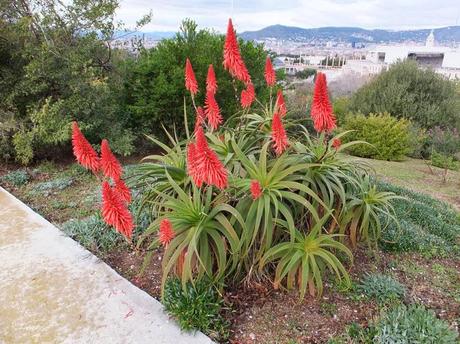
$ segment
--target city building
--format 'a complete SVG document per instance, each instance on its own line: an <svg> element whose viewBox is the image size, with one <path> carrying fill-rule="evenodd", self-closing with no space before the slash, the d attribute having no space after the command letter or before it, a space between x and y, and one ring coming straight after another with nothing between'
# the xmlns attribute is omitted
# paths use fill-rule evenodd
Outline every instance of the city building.
<svg viewBox="0 0 460 344"><path fill-rule="evenodd" d="M388 45L378 46L367 53L365 60L348 60L344 68L344 72L350 71L364 75L370 75L377 74L386 69L392 64L401 61L409 59L414 60L422 67L433 68L437 73L441 74L450 79L460 79L460 49L447 47L437 45L433 32L431 31L424 46L418 45Z"/></svg>

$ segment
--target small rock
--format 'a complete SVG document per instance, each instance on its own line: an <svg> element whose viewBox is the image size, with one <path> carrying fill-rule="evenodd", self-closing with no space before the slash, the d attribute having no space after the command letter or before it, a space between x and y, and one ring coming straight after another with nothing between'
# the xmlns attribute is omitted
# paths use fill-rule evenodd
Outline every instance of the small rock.
<svg viewBox="0 0 460 344"><path fill-rule="evenodd" d="M251 340L255 340L256 337L254 333L250 333L249 336Z"/></svg>

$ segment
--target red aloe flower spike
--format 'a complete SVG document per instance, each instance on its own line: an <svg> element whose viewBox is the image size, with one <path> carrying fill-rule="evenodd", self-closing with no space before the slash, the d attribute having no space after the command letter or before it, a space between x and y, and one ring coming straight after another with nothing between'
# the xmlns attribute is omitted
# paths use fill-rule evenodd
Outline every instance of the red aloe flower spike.
<svg viewBox="0 0 460 344"><path fill-rule="evenodd" d="M311 109L311 117L313 121L315 130L318 132L331 132L336 126L336 119L333 113L333 110L329 99L326 78L324 74L318 71L316 78L314 89L313 98Z"/></svg>
<svg viewBox="0 0 460 344"><path fill-rule="evenodd" d="M126 205L119 194L112 189L107 181L104 181L102 185L102 215L105 222L109 225L115 227L115 229L129 239L131 238L134 226L133 218Z"/></svg>
<svg viewBox="0 0 460 344"><path fill-rule="evenodd" d="M240 52L236 35L233 26L232 21L233 20L229 19L228 23L226 39L224 45L224 60L223 62L224 68L228 70L232 76L237 78L245 83L251 82L251 78L242 58Z"/></svg>
<svg viewBox="0 0 460 344"><path fill-rule="evenodd" d="M272 125L272 139L275 150L275 151L278 155L282 154L285 149L287 148L288 144L287 136L284 128L282 123L280 115L276 112L273 116Z"/></svg>
<svg viewBox="0 0 460 344"><path fill-rule="evenodd" d="M115 181L121 178L122 172L122 167L121 165L112 152L106 139L103 139L101 145L101 164L102 170L105 176L111 178Z"/></svg>
<svg viewBox="0 0 460 344"><path fill-rule="evenodd" d="M265 69L265 73L264 74L267 85L270 87L274 86L276 82L276 76L271 60L269 56L267 56L266 61Z"/></svg>
<svg viewBox="0 0 460 344"><path fill-rule="evenodd" d="M163 219L160 223L159 234L159 239L160 243L164 246L167 246L170 242L175 236L175 233L172 226L171 222L167 219Z"/></svg>
<svg viewBox="0 0 460 344"><path fill-rule="evenodd" d="M114 185L115 190L121 197L125 202L129 204L130 203L132 199L131 195L131 191L127 186L125 182L121 179L116 179L115 182L115 187Z"/></svg>
<svg viewBox="0 0 460 344"><path fill-rule="evenodd" d="M208 91L206 95L205 102L205 112L207 120L212 130L215 130L223 121L223 119L220 113L220 109L216 100L213 93Z"/></svg>
<svg viewBox="0 0 460 344"><path fill-rule="evenodd" d="M252 196L253 200L255 200L259 198L262 194L262 191L260 183L256 180L252 180L250 184L250 189Z"/></svg>
<svg viewBox="0 0 460 344"><path fill-rule="evenodd" d="M214 69L212 64L210 64L208 68L208 70L206 82L206 91L215 94L217 90L217 85L215 73Z"/></svg>
<svg viewBox="0 0 460 344"><path fill-rule="evenodd" d="M227 171L215 152L209 147L204 133L202 128L198 128L196 135L196 164L195 166L198 179L210 185L214 185L223 190L228 184L228 180Z"/></svg>
<svg viewBox="0 0 460 344"><path fill-rule="evenodd" d="M196 110L196 119L195 123L194 132L196 132L197 128L201 126L204 123L205 119L205 113L202 107L200 105Z"/></svg>
<svg viewBox="0 0 460 344"><path fill-rule="evenodd" d="M286 115L287 111L285 101L283 95L282 90L278 90L277 95L277 97L275 105L275 112L278 112L282 118Z"/></svg>
<svg viewBox="0 0 460 344"><path fill-rule="evenodd" d="M187 171L189 176L190 176L197 187L201 187L203 183L203 180L199 177L197 169L197 156L196 147L195 143L192 142L188 144L187 151ZM197 127L200 128L201 130L201 127Z"/></svg>
<svg viewBox="0 0 460 344"><path fill-rule="evenodd" d="M334 138L332 142L332 147L336 149L337 150L339 149L342 143L340 139L338 138Z"/></svg>
<svg viewBox="0 0 460 344"><path fill-rule="evenodd" d="M72 140L73 152L79 164L95 173L99 170L100 166L100 161L98 155L94 149L84 136L80 130L78 126L77 122L72 122Z"/></svg>
<svg viewBox="0 0 460 344"><path fill-rule="evenodd" d="M252 83L248 83L245 90L242 90L241 95L241 104L243 108L249 108L253 102L255 98L255 92L254 87Z"/></svg>
<svg viewBox="0 0 460 344"><path fill-rule="evenodd" d="M189 90L193 97L198 91L198 86L192 66L190 61L188 57L186 60L185 75L185 86L188 91Z"/></svg>

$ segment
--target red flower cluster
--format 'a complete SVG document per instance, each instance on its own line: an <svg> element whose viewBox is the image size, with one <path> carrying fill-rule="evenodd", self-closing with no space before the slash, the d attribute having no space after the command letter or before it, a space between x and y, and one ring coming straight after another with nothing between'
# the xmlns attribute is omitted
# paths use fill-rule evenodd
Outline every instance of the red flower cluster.
<svg viewBox="0 0 460 344"><path fill-rule="evenodd" d="M336 121L329 98L328 93L326 78L324 74L318 71L316 78L311 109L311 115L314 125L314 127L317 132L331 132L336 126Z"/></svg>
<svg viewBox="0 0 460 344"><path fill-rule="evenodd" d="M102 185L102 215L105 222L110 225L114 227L117 231L121 233L128 238L132 238L132 233L134 226L134 224L132 216L127 208L126 204L118 193L114 190L111 187L107 181L104 181Z"/></svg>
<svg viewBox="0 0 460 344"><path fill-rule="evenodd" d="M78 126L77 122L72 122L72 140L73 152L79 164L95 173L100 169L100 163L98 155L91 145L84 136L80 130Z"/></svg>
<svg viewBox="0 0 460 344"><path fill-rule="evenodd" d="M242 90L241 95L241 104L243 108L249 108L255 99L255 91L254 87L252 83L248 83L246 87L246 89Z"/></svg>
<svg viewBox="0 0 460 344"><path fill-rule="evenodd" d="M119 180L122 174L122 167L112 152L109 145L107 140L103 139L101 143L101 164L102 170L105 176L114 180L114 181Z"/></svg>
<svg viewBox="0 0 460 344"><path fill-rule="evenodd" d="M332 147L336 149L336 150L339 149L342 143L340 139L336 138L335 137L332 141Z"/></svg>
<svg viewBox="0 0 460 344"><path fill-rule="evenodd" d="M160 223L159 234L159 239L160 243L164 246L168 245L175 236L175 233L172 227L172 226L171 222L167 219L163 219Z"/></svg>
<svg viewBox="0 0 460 344"><path fill-rule="evenodd" d="M253 200L255 200L259 198L262 194L262 191L260 183L256 180L252 180L250 184L250 189L252 196Z"/></svg>
<svg viewBox="0 0 460 344"><path fill-rule="evenodd" d="M275 112L278 112L282 119L287 113L287 110L285 102L283 95L282 90L278 90L275 105Z"/></svg>
<svg viewBox="0 0 460 344"><path fill-rule="evenodd" d="M224 68L228 70L232 76L243 82L247 84L251 82L251 78L242 58L240 52L236 35L233 26L232 21L230 18L228 22L227 33L226 38L224 46L224 63L223 61Z"/></svg>
<svg viewBox="0 0 460 344"><path fill-rule="evenodd" d="M216 100L215 99L214 95L215 94L210 91L208 91L206 95L205 102L205 113L208 123L212 129L212 130L216 130L218 127L223 121L223 119L220 113L220 109L218 104Z"/></svg>
<svg viewBox="0 0 460 344"><path fill-rule="evenodd" d="M265 67L265 72L264 74L267 85L270 87L274 86L276 82L276 76L271 60L269 56L267 56Z"/></svg>
<svg viewBox="0 0 460 344"><path fill-rule="evenodd" d="M203 182L203 181L199 176L199 174L197 166L197 160L198 156L196 150L196 146L194 142L190 142L187 148L187 171L188 175L192 177L193 182L199 187L201 187ZM197 130L201 129L201 127L200 126Z"/></svg>
<svg viewBox="0 0 460 344"><path fill-rule="evenodd" d="M129 204L130 203L132 198L130 189L128 188L125 182L121 179L116 179L115 182L115 187L114 185L115 190L121 197L125 202Z"/></svg>
<svg viewBox="0 0 460 344"><path fill-rule="evenodd" d="M217 90L217 85L216 78L213 66L214 65L210 64L208 69L206 83L206 91L215 94Z"/></svg>
<svg viewBox="0 0 460 344"><path fill-rule="evenodd" d="M272 139L276 154L278 155L282 154L287 147L288 146L288 142L286 133L282 123L281 118L279 113L275 112L273 116L272 123Z"/></svg>
<svg viewBox="0 0 460 344"><path fill-rule="evenodd" d="M190 61L187 57L186 61L185 72L185 86L188 91L189 90L193 97L198 91L198 84L196 80L195 75Z"/></svg>
<svg viewBox="0 0 460 344"><path fill-rule="evenodd" d="M196 143L190 143L188 147L187 156L187 167L189 175L191 176L195 184L199 187L204 183L210 185L214 185L223 190L228 184L228 176L224 166L218 158L217 154L210 148L202 128L200 126L196 133Z"/></svg>
<svg viewBox="0 0 460 344"><path fill-rule="evenodd" d="M122 174L122 166L112 152L107 140L102 140L101 145L101 156L100 160L97 154L81 132L76 122L73 122L72 142L74 155L76 156L78 162L85 167L89 168L95 173L101 169L103 175L113 181L115 187L111 187L107 180L102 183L102 196L103 200L102 207L102 213L104 221L108 224L115 227L116 230L124 235L128 238L131 238L134 225L132 217L126 205L131 202L131 192L125 183L121 178Z"/></svg>

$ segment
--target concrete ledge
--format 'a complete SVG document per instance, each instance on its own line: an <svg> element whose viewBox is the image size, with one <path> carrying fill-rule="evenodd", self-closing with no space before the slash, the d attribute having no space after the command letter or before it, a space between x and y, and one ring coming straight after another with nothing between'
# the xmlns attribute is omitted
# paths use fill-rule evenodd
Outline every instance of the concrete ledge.
<svg viewBox="0 0 460 344"><path fill-rule="evenodd" d="M62 234L58 229L13 196L0 187L0 343L92 343L96 344L159 343L190 344L213 343L210 339L201 333L192 334L182 333L175 323L164 313L160 303L119 275L107 265L71 239Z"/></svg>

